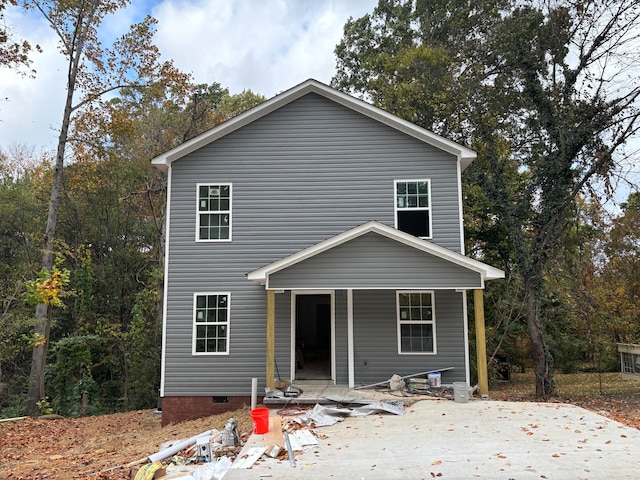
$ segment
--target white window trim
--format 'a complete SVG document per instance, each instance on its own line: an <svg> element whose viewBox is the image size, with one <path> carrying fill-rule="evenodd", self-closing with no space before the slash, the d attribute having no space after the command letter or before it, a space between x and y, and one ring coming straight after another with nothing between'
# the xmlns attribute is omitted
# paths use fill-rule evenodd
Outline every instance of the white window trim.
<svg viewBox="0 0 640 480"><path fill-rule="evenodd" d="M437 355L436 315L435 296L435 290L396 290L396 303L397 325L397 339L398 355ZM431 324L433 333L433 352L403 352L401 345L401 324L415 324L417 323L424 324ZM432 319L430 321L412 322L401 322L400 315L400 302L399 300L400 294L413 294L411 293L430 294L431 296Z"/></svg>
<svg viewBox="0 0 640 480"><path fill-rule="evenodd" d="M219 355L228 356L230 351L231 315L231 292L195 292L193 296L192 325L192 356L221 356ZM196 352L196 339L197 335L196 332L197 324L196 320L197 300L197 296L207 296L210 295L226 295L227 299L227 331L226 352Z"/></svg>
<svg viewBox="0 0 640 480"><path fill-rule="evenodd" d="M205 183L197 183L196 186L195 197L196 195L195 204L196 217L195 240L197 242L210 243L231 242L233 231L232 226L233 190L232 183L224 182L217 183L215 182L207 182ZM200 213L216 213L215 211L201 212L199 209L199 191L201 186L213 186L211 185L220 186L229 186L229 239L200 239L199 235L200 227ZM226 210L221 210L217 212L226 212Z"/></svg>
<svg viewBox="0 0 640 480"><path fill-rule="evenodd" d="M398 229L398 211L425 210L429 212L429 225L428 225L430 236L418 237L424 239L433 239L433 233L432 222L433 214L432 203L431 184L431 180L422 178L423 179L398 179L394 180L393 193L394 214L395 228ZM397 202L397 187L398 183L403 183L408 182L414 183L419 182L426 182L427 184L429 202L428 207L414 207L398 209Z"/></svg>

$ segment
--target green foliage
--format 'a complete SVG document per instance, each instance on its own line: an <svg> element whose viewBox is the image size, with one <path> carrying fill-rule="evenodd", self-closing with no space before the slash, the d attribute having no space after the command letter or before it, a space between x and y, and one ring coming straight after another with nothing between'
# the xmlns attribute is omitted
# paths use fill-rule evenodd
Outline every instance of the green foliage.
<svg viewBox="0 0 640 480"><path fill-rule="evenodd" d="M49 415L53 413L53 410L48 400L44 399L42 399L36 403L41 415Z"/></svg>
<svg viewBox="0 0 640 480"><path fill-rule="evenodd" d="M27 1L25 7L42 13L66 46L61 49L68 62L68 100L55 161L30 157L28 152L0 152L0 411L13 411L24 404L24 391L35 382L27 382L31 354L49 345L46 393L54 410L69 416L82 414L82 393L88 392L87 414L156 406L160 378L161 336L161 303L158 296L162 288L166 178L149 164L149 159L264 101L264 97L249 90L234 95L217 83L194 85L189 75L179 71L169 62L163 62L152 42L156 21L149 17L134 25L110 46L99 42L98 28L105 18L129 3L125 0L79 2ZM36 322L23 299L62 306L48 324ZM57 249L57 264L42 270L36 279L31 278L40 268L40 257ZM51 198L57 206L53 225L46 221ZM71 154L73 162L62 165ZM41 230L47 222L47 234Z"/></svg>
<svg viewBox="0 0 640 480"><path fill-rule="evenodd" d="M54 307L64 307L61 297L65 295L64 289L70 284L70 271L67 269L59 269L62 259L57 259L56 263L50 271L44 268L39 271L35 280L25 282L25 299L27 303L33 306L40 304L50 305Z"/></svg>
<svg viewBox="0 0 640 480"><path fill-rule="evenodd" d="M53 346L52 352L55 357L55 363L49 365L48 372L51 381L49 385L51 390L54 394L53 399L53 408L60 414L66 416L77 416L80 409L81 395L84 390L83 386L90 380L94 366L93 351L100 347L102 340L96 335L81 336L64 338L56 342Z"/></svg>

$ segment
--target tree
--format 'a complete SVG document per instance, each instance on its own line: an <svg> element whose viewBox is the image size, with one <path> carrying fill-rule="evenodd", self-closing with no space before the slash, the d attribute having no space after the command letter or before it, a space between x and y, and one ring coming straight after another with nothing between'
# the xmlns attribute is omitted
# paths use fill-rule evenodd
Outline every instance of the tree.
<svg viewBox="0 0 640 480"><path fill-rule="evenodd" d="M98 30L104 18L127 5L129 0L71 0L66 2L33 0L25 3L25 8L38 12L52 28L60 40L60 49L67 61L66 94L57 146L44 240L42 268L50 271L54 263L53 244L56 237L56 226L62 176L68 144L74 141L72 123L95 110L105 94L125 88L151 88L155 85L173 83L176 78L183 78L170 63L159 63L159 51L152 43L155 20L149 17L134 25L108 49L99 42ZM36 413L38 400L44 396L44 373L50 329L50 305L40 304L36 308L36 332L46 340L33 350L26 415ZM82 144L75 143L76 154L82 151Z"/></svg>
<svg viewBox="0 0 640 480"><path fill-rule="evenodd" d="M36 238L40 236L40 224L42 220L42 204L34 190L34 177L30 171L36 169L33 152L23 147L14 147L6 151L0 150L0 408L26 391L28 371L25 369L34 339L33 335L32 308L27 306L22 300L24 290L23 279L29 276L38 263L38 251ZM14 410L12 416L19 415L22 411Z"/></svg>
<svg viewBox="0 0 640 480"><path fill-rule="evenodd" d="M24 73L21 69L31 65L29 54L32 49L31 44L25 40L18 40L14 38L14 34L10 27L6 25L5 11L8 6L18 6L17 0L0 0L0 67L11 68ZM40 52L40 48L37 44L34 49ZM35 74L35 71L31 70L29 74Z"/></svg>
<svg viewBox="0 0 640 480"><path fill-rule="evenodd" d="M571 223L576 198L602 184L609 190L611 175L615 174L624 159L626 143L638 133L640 86L637 76L630 74L640 66L640 52L632 46L638 41L637 23L640 18L640 4L634 0L569 0L509 5L505 2L380 0L373 14L346 23L344 38L336 49L338 64L334 85L371 98L382 107L474 147L484 157L467 171L466 181L481 186L492 211L493 221L503 227L503 239L509 248L507 270L515 269L522 277L527 303L527 323L533 356L537 396L544 398L554 394L553 360L545 340L545 312L542 305L547 289L546 275L550 259L562 248L561 237ZM422 81L422 74L432 68L428 62L418 62L416 58L433 58L446 77L444 88L441 82ZM412 100L397 108L404 91L410 91ZM447 116L447 107L452 102L459 113Z"/></svg>
<svg viewBox="0 0 640 480"><path fill-rule="evenodd" d="M637 343L640 336L640 196L639 192L633 192L623 204L622 214L612 220L608 236L604 244L602 259L596 273L594 289L594 295L601 308L602 314L607 320L607 331L610 342L627 343Z"/></svg>

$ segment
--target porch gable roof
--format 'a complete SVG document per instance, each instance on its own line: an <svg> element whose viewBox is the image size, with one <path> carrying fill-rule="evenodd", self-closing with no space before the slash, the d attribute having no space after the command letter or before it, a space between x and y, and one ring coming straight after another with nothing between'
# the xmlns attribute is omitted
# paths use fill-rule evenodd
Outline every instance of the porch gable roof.
<svg viewBox="0 0 640 480"><path fill-rule="evenodd" d="M322 271L319 275L306 278L295 285L300 289L337 288L458 288L462 289L483 288L486 280L504 278L503 271L430 242L416 237L375 221L370 221L267 265L248 274L248 279L264 285L268 289L290 289L295 287L283 281L283 275L287 269L292 270L304 261L317 272ZM384 255L375 255L374 251L368 252L366 247L362 249L356 248L357 242L361 242L371 234L378 235L387 240L383 245L376 243L378 248L385 248ZM389 268L384 263L388 254L404 261L407 275L397 275L399 269ZM324 255L342 250L346 263L336 258L334 263L320 261ZM369 269L355 274L350 278L345 278L358 268L350 269L347 261L368 265ZM445 269L458 278L429 275L425 273L432 266L439 269L438 275ZM372 273L380 277L379 282L371 278ZM271 282L271 276L279 277L277 282ZM354 246L352 250L348 252L348 246Z"/></svg>

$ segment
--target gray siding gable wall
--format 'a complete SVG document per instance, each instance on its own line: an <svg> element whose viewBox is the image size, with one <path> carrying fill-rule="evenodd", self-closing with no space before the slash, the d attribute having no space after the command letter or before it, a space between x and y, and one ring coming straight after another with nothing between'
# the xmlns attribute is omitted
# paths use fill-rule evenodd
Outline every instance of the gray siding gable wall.
<svg viewBox="0 0 640 480"><path fill-rule="evenodd" d="M171 196L168 211L169 233L167 260L164 383L164 395L248 395L252 376L264 381L266 296L263 287L246 279L247 273L370 220L394 226L394 179L431 179L433 242L460 253L462 244L457 160L454 156L316 94L308 94L257 120L173 162L170 171ZM230 292L230 351L228 355L192 355L193 293ZM196 187L198 183L232 183L232 242L196 242ZM290 320L290 306L283 295L276 295L276 344L278 359L282 348L287 349L291 338L282 338L281 334Z"/></svg>
<svg viewBox="0 0 640 480"><path fill-rule="evenodd" d="M425 253L381 235L371 232L270 275L269 280L269 288L283 289L300 288L313 288L326 289L330 288L389 289L395 288L424 289L482 288L480 274L433 255Z"/></svg>

